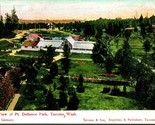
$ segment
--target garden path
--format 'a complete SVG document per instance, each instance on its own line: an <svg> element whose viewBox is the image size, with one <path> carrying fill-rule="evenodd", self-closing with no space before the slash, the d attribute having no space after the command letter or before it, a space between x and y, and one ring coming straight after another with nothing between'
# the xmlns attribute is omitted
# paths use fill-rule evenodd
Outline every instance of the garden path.
<svg viewBox="0 0 155 125"><path fill-rule="evenodd" d="M92 61L92 59L88 59L80 58L71 58L69 59L73 60L86 61Z"/></svg>
<svg viewBox="0 0 155 125"><path fill-rule="evenodd" d="M19 89L18 93L15 94L14 97L12 101L8 107L7 111L8 110L9 111L13 111L18 101L26 86L26 81L24 81L21 83L21 87Z"/></svg>

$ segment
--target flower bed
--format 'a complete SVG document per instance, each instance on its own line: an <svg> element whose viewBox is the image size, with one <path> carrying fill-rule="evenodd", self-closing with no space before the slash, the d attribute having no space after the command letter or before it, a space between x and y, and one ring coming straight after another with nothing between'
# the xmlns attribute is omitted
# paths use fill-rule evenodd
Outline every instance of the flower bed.
<svg viewBox="0 0 155 125"><path fill-rule="evenodd" d="M109 77L117 77L119 75L113 74L100 74L100 76Z"/></svg>
<svg viewBox="0 0 155 125"><path fill-rule="evenodd" d="M78 64L82 65L86 63L84 62L78 62Z"/></svg>
<svg viewBox="0 0 155 125"><path fill-rule="evenodd" d="M130 85L131 83L131 81L117 80L104 79L98 78L84 78L85 83L86 82L90 82L102 84L113 85L125 85L123 84ZM70 78L74 81L78 81L79 77L77 76L73 77Z"/></svg>

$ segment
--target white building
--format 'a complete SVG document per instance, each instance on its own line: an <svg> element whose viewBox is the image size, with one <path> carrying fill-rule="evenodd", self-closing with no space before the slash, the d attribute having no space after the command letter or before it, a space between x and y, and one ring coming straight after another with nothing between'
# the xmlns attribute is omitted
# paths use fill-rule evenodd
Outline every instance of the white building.
<svg viewBox="0 0 155 125"><path fill-rule="evenodd" d="M72 53L84 53L91 54L92 52L93 47L95 42L87 41L76 41L70 36L68 37L66 37L65 40L48 40L40 38L35 41L28 40L24 42L21 48L21 50L32 51L39 51L40 49L44 49L44 48L49 46L52 45L52 47L55 47L57 52L63 52L63 47L66 41L68 43ZM33 35L36 36L38 35Z"/></svg>

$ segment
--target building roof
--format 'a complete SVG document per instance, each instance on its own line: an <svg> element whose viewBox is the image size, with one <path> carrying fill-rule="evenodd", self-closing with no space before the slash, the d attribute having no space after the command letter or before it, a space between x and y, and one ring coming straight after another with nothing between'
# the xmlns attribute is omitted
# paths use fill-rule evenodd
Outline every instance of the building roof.
<svg viewBox="0 0 155 125"><path fill-rule="evenodd" d="M36 45L40 42L38 41L26 41L21 45L24 46L38 46Z"/></svg>
<svg viewBox="0 0 155 125"><path fill-rule="evenodd" d="M75 41L74 46L73 44L73 49L89 49L90 50L91 49L92 51L94 44L94 42L86 41Z"/></svg>
<svg viewBox="0 0 155 125"><path fill-rule="evenodd" d="M73 46L74 46L75 40L70 36L66 38L67 41Z"/></svg>
<svg viewBox="0 0 155 125"><path fill-rule="evenodd" d="M41 38L38 34L32 33L30 33L26 38L27 41L37 41L42 38L42 36Z"/></svg>
<svg viewBox="0 0 155 125"><path fill-rule="evenodd" d="M37 46L42 47L44 47L52 45L52 46L58 48L56 47L60 47L63 42L63 40L40 40Z"/></svg>
<svg viewBox="0 0 155 125"><path fill-rule="evenodd" d="M59 48L61 48L62 47L64 42L66 41L62 40L52 40L40 39L39 43L38 41L25 41L23 44L23 46L38 46L39 48L42 47L46 47L52 45L52 47ZM94 46L94 43L96 42L86 41L75 41L72 37L68 37L66 38L67 42L68 42L72 45L72 49L75 50L92 50ZM34 36L39 37L36 35L31 35Z"/></svg>

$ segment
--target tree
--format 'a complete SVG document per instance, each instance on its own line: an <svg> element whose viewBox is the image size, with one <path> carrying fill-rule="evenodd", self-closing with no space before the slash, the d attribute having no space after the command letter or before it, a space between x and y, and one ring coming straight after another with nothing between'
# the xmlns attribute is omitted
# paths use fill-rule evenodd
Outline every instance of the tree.
<svg viewBox="0 0 155 125"><path fill-rule="evenodd" d="M73 95L70 95L69 101L67 106L67 110L77 110L78 109L79 101L79 100L76 95L76 94L75 90L72 94Z"/></svg>
<svg viewBox="0 0 155 125"><path fill-rule="evenodd" d="M79 77L78 82L79 80L79 86L78 84L77 91L80 92L84 92L85 88L84 89L83 83L84 79L82 74L80 74Z"/></svg>
<svg viewBox="0 0 155 125"><path fill-rule="evenodd" d="M147 106L152 110L154 110L155 108L155 102L154 104L155 100L155 85L152 83L149 89L148 94L149 96L147 98Z"/></svg>
<svg viewBox="0 0 155 125"><path fill-rule="evenodd" d="M51 91L50 89L47 94L46 98L45 102L46 100L47 109L50 110L59 110L60 109L58 104L55 98L54 97L52 92Z"/></svg>
<svg viewBox="0 0 155 125"><path fill-rule="evenodd" d="M10 75L10 79L12 80L13 87L17 89L19 88L21 80L21 75L20 68L18 67L14 67L16 68L13 68L7 71L5 75Z"/></svg>
<svg viewBox="0 0 155 125"><path fill-rule="evenodd" d="M64 91L67 90L68 86L69 80L68 78L63 76L62 74L59 79L60 83L61 83L60 90Z"/></svg>
<svg viewBox="0 0 155 125"><path fill-rule="evenodd" d="M10 16L7 12L6 14L5 21L5 27L4 36L7 37L14 37L15 34L13 32L16 28L17 30L18 23L18 19L19 21L17 14L16 16L16 11L14 7L11 12L11 14Z"/></svg>
<svg viewBox="0 0 155 125"><path fill-rule="evenodd" d="M139 20L140 25L143 21L143 16L142 13L139 19Z"/></svg>
<svg viewBox="0 0 155 125"><path fill-rule="evenodd" d="M40 54L41 54L39 59L38 57L38 61L41 63L45 63L45 67L49 67L48 68L52 65L53 57L57 54L55 52L55 48L51 46L46 47L46 50L40 50Z"/></svg>
<svg viewBox="0 0 155 125"><path fill-rule="evenodd" d="M105 64L106 72L108 73L112 73L112 69L114 68L115 63L113 57L109 55L109 56L106 57Z"/></svg>
<svg viewBox="0 0 155 125"><path fill-rule="evenodd" d="M102 40L98 40L94 45L92 52L91 58L93 59L94 63L96 63L100 65L102 65L102 64L104 61L104 57L101 53L102 46L103 48L101 41ZM106 49L103 49L102 52L104 50L106 54ZM104 45L104 47L105 47L105 46Z"/></svg>
<svg viewBox="0 0 155 125"><path fill-rule="evenodd" d="M116 52L115 59L116 63L120 64L121 65L120 67L120 71L124 78L129 78L133 72L133 66L134 64L133 57L130 46L128 42L128 40L125 40L123 45L121 49L120 49Z"/></svg>
<svg viewBox="0 0 155 125"><path fill-rule="evenodd" d="M53 79L57 74L58 76L58 66L56 62L52 63L52 65L50 67L50 75Z"/></svg>
<svg viewBox="0 0 155 125"><path fill-rule="evenodd" d="M105 62L106 58L109 54L111 54L110 50L109 39L107 37L103 37L102 39L97 40L97 41L94 46L92 52L93 52L91 58L92 56L93 61L101 66L103 66L104 62Z"/></svg>
<svg viewBox="0 0 155 125"><path fill-rule="evenodd" d="M94 24L90 22L85 22L83 26L84 26L84 34L87 38L88 36L88 40L90 37L91 36L95 35L95 31Z"/></svg>
<svg viewBox="0 0 155 125"><path fill-rule="evenodd" d="M146 56L148 51L149 52L151 48L151 42L147 39L146 39L143 44L144 50L146 52Z"/></svg>
<svg viewBox="0 0 155 125"><path fill-rule="evenodd" d="M83 83L84 79L82 74L80 74L79 77L79 86L82 87L83 87Z"/></svg>
<svg viewBox="0 0 155 125"><path fill-rule="evenodd" d="M12 21L11 16L7 13L4 15L6 16L5 19L5 23L12 23Z"/></svg>
<svg viewBox="0 0 155 125"><path fill-rule="evenodd" d="M4 29L3 31L4 27L3 21L0 20L0 38L2 38L4 33Z"/></svg>
<svg viewBox="0 0 155 125"><path fill-rule="evenodd" d="M64 74L68 74L70 66L70 58L69 60L70 50L69 44L66 40L63 48L64 53L63 51L64 58L61 60L62 68L64 72Z"/></svg>
<svg viewBox="0 0 155 125"><path fill-rule="evenodd" d="M3 81L0 81L0 107L2 110L6 110L6 108L10 100L13 96L14 94L14 90L11 78L9 74L6 76L5 77Z"/></svg>
<svg viewBox="0 0 155 125"><path fill-rule="evenodd" d="M95 63L99 64L101 67L105 66L107 72L110 73L111 73L113 68L114 68L114 61L112 52L110 46L110 38L106 36L103 36L102 39L98 39L93 48L92 52L93 52L91 56L91 57Z"/></svg>
<svg viewBox="0 0 155 125"><path fill-rule="evenodd" d="M144 23L141 23L140 28L141 26L141 32L140 32L142 37L145 38L146 36L146 31Z"/></svg>
<svg viewBox="0 0 155 125"><path fill-rule="evenodd" d="M103 27L100 25L98 25L96 29L96 36L95 34L96 39L101 39L103 34Z"/></svg>
<svg viewBox="0 0 155 125"><path fill-rule="evenodd" d="M11 12L11 23L13 24L13 28L16 29L18 25L18 20L19 22L18 16L17 16L15 8L13 8Z"/></svg>
<svg viewBox="0 0 155 125"><path fill-rule="evenodd" d="M60 108L62 108L66 106L67 106L67 93L64 91L60 91L59 96L60 100L59 98L59 102Z"/></svg>

